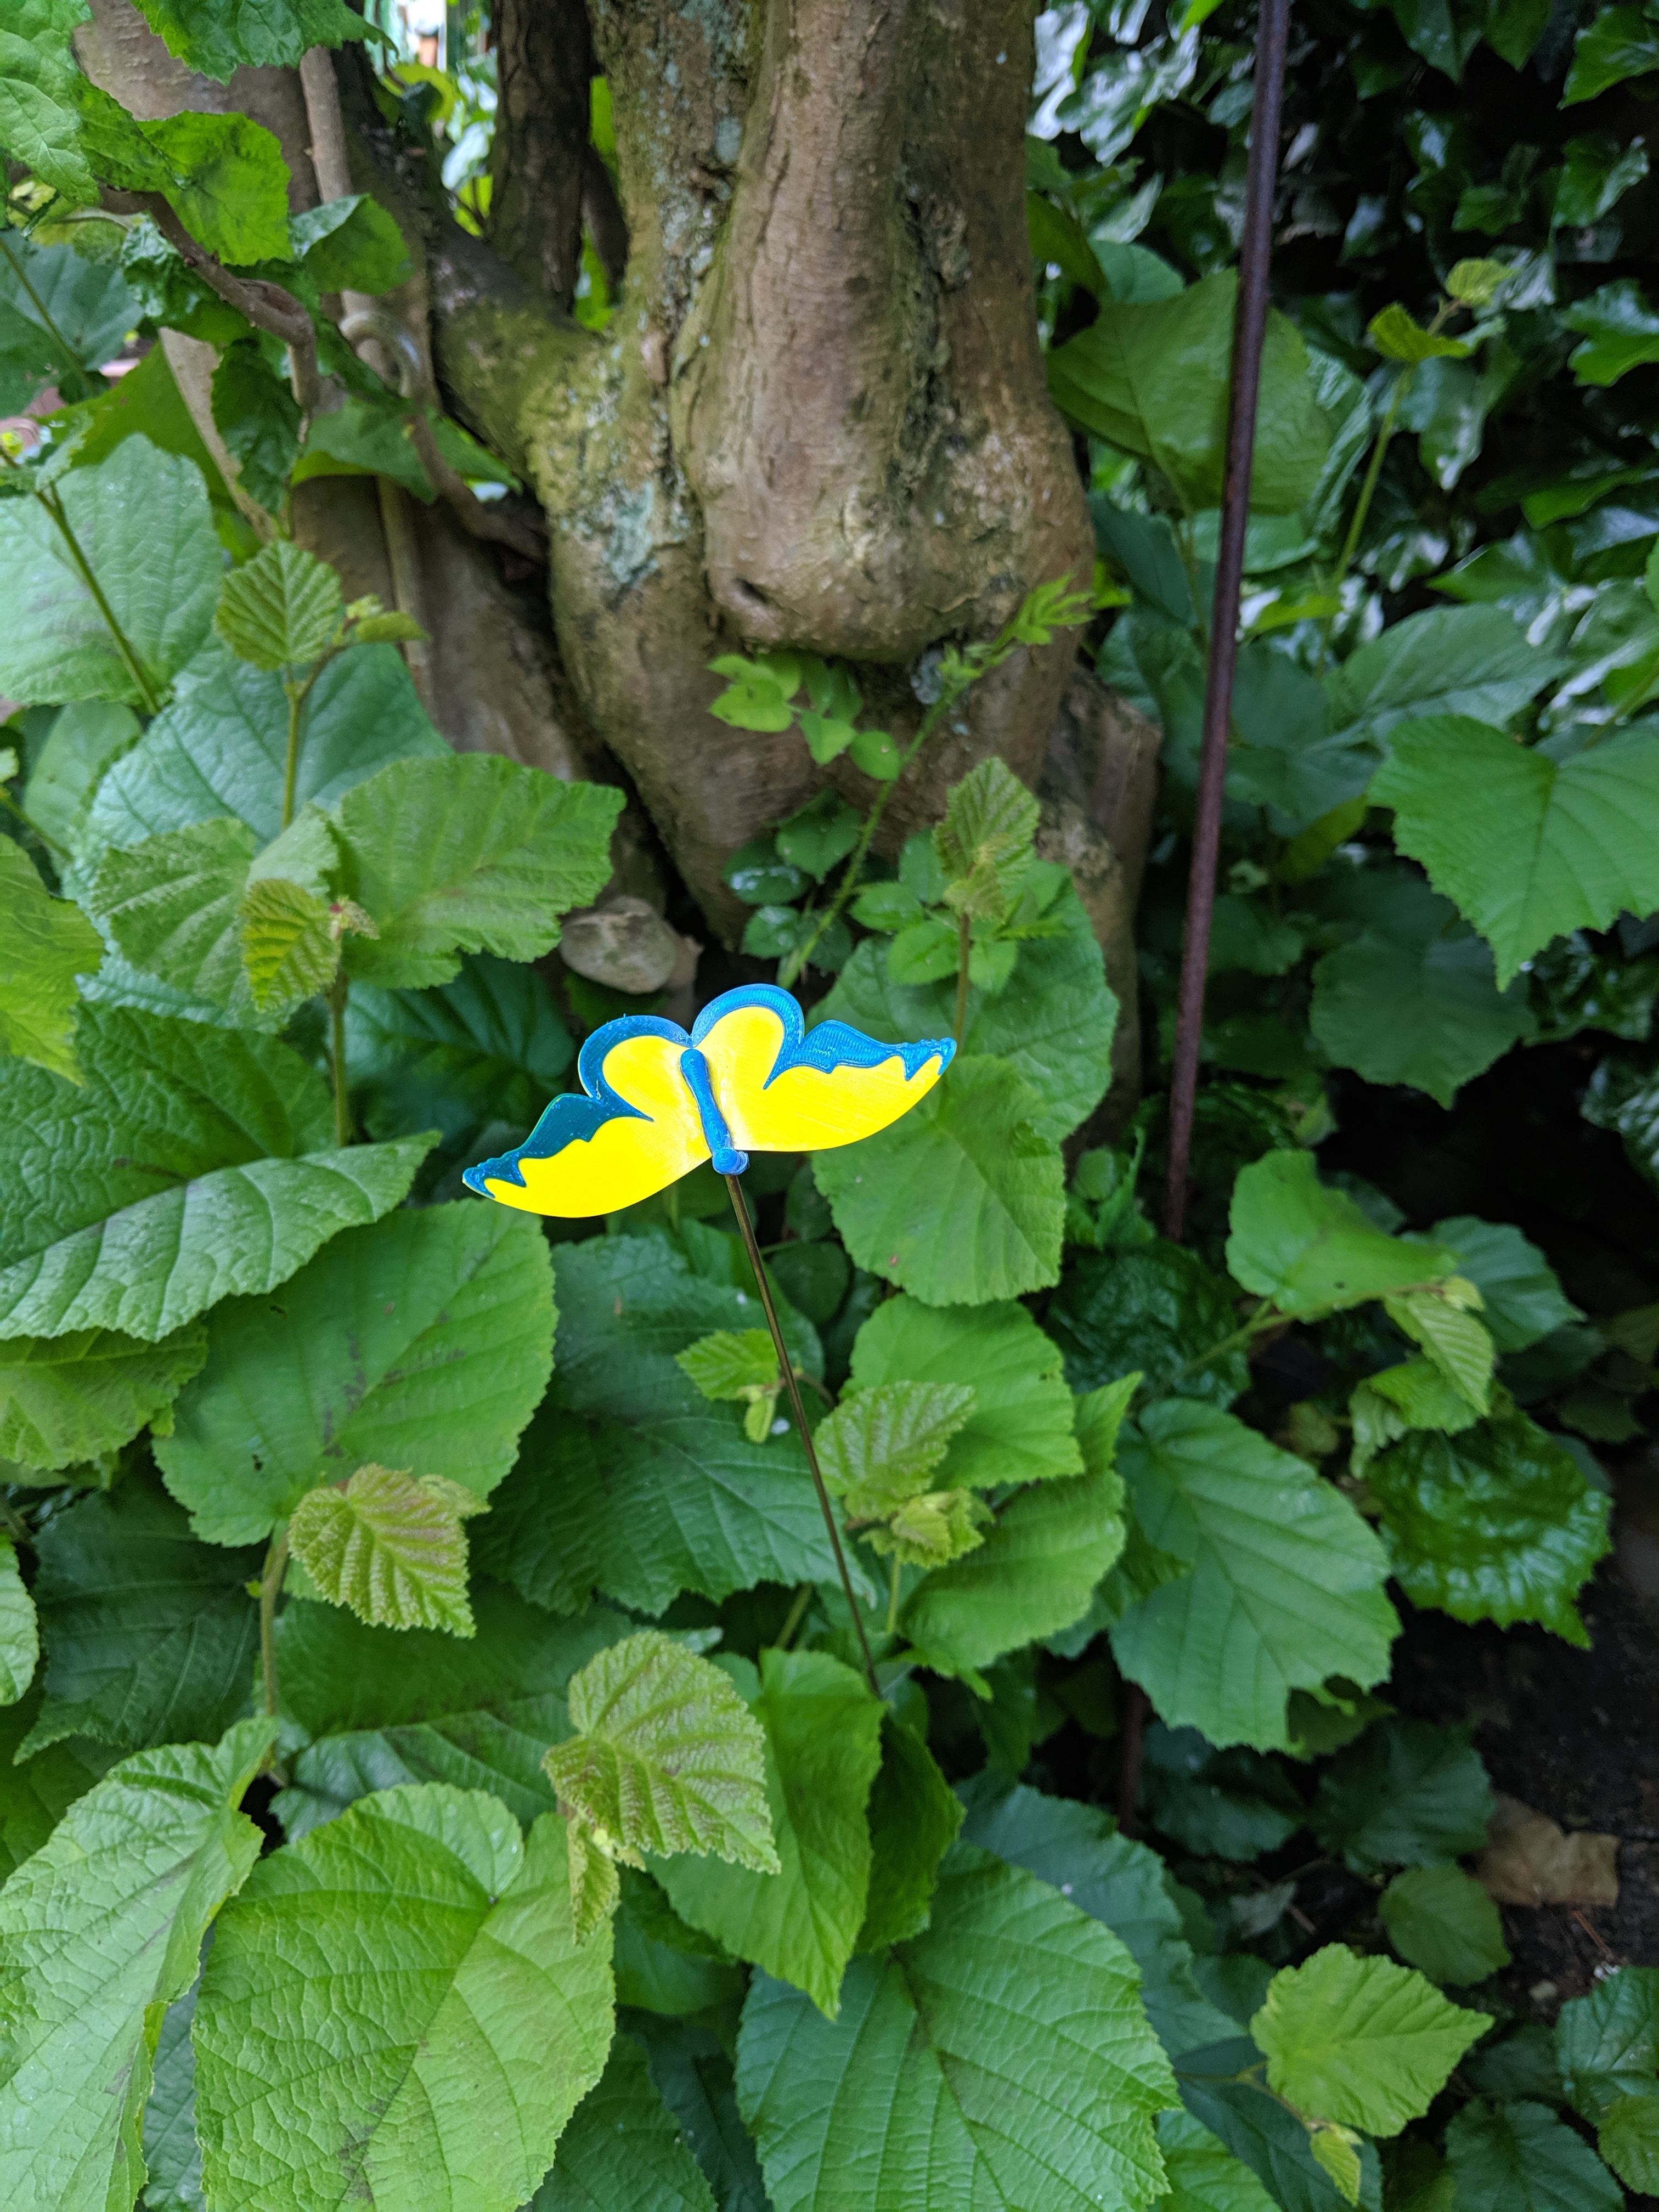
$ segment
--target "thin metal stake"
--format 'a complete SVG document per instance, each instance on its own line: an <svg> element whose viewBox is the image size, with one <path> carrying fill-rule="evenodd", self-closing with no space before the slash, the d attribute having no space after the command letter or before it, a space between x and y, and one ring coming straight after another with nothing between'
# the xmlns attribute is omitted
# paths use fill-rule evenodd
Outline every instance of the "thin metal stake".
<svg viewBox="0 0 1659 2212"><path fill-rule="evenodd" d="M1261 356L1268 306L1268 278L1290 0L1261 0L1247 186L1233 349L1225 471L1170 1098L1164 1232L1176 1242L1183 1235L1212 918L1214 905Z"/></svg>
<svg viewBox="0 0 1659 2212"><path fill-rule="evenodd" d="M756 1280L799 1434L806 1455L853 1621L862 1651L870 1688L878 1699L882 1696L861 1611L856 1597L793 1368L775 1309L763 1260L738 1176L727 1173L724 1177Z"/></svg>

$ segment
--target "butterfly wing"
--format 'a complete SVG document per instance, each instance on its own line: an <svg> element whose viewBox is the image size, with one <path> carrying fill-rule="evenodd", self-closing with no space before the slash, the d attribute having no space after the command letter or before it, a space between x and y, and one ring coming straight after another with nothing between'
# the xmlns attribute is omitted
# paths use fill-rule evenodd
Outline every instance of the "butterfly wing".
<svg viewBox="0 0 1659 2212"><path fill-rule="evenodd" d="M800 1009L792 995L772 985L755 985L725 994L706 1007L692 1034L708 1064L714 1090L736 1146L744 1151L812 1151L852 1143L891 1124L931 1091L955 1053L950 1039L897 1045L874 1040L842 1022L829 1021L806 1032Z"/></svg>
<svg viewBox="0 0 1659 2212"><path fill-rule="evenodd" d="M523 1146L466 1170L463 1180L474 1191L522 1210L560 1217L587 1217L613 1212L649 1198L710 1156L694 1100L679 1071L680 1055L690 1040L678 1026L650 1017L625 1017L595 1031L583 1045L578 1065L586 1095L567 1094L552 1100Z"/></svg>

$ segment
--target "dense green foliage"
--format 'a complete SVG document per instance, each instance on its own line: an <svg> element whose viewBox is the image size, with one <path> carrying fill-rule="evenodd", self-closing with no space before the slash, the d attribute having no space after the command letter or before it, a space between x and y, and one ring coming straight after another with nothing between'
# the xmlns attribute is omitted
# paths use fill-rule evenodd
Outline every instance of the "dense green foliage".
<svg viewBox="0 0 1659 2212"><path fill-rule="evenodd" d="M1608 1482L1589 1448L1639 1434L1654 1310L1593 1323L1514 1224L1455 1215L1412 1231L1391 1200L1316 1148L1364 1086L1407 1085L1447 1109L1502 1054L1596 1041L1583 1113L1659 1182L1659 319L1633 273L1648 170L1631 102L1659 83L1659 27L1636 6L1331 5L1299 27L1292 53L1277 309L1266 365L1190 1244L1155 1231L1163 1099L1107 1146L1091 1125L1110 1082L1115 1006L1087 912L1065 870L1036 856L1036 802L997 760L957 785L945 821L881 858L884 796L967 690L1023 645L1083 631L1100 672L1162 723L1167 780L1143 923L1150 1073L1170 1040L1219 481L1250 52L1229 8L1050 9L1040 20L1029 173L1036 276L1051 386L1087 454L1102 562L1091 591L1035 593L1000 636L957 641L912 672L926 714L908 750L867 724L855 672L804 653L721 655L716 713L828 763L847 753L880 787L866 815L830 793L767 824L727 871L751 914L744 951L774 962L818 1015L894 1042L954 1033L960 1056L906 1121L816 1159L758 1158L747 1177L845 1546L880 1694L872 1690L726 1194L709 1170L611 1219L557 1224L477 1203L459 1170L523 1139L585 1031L653 1009L538 965L603 888L621 793L451 751L398 647L412 629L279 535L260 546L155 351L115 391L97 374L134 327L210 339L215 418L246 489L280 518L289 485L368 467L430 495L410 428L478 483L507 473L359 362L320 313L325 293L386 290L404 266L401 238L373 200L354 198L290 221L275 141L242 117L139 123L81 76L69 46L79 0L29 0L0 33L0 141L14 158L0 244L0 405L55 383L65 404L0 475L0 2198L20 2211L1591 2212L1659 2187L1659 1971L1627 1966L1565 2007L1552 2040L1520 2021L1498 1979L1510 1964L1497 1907L1463 1863L1482 1849L1492 1799L1468 1732L1401 1717L1380 1692L1400 1625L1395 1593L1463 1620L1539 1625L1582 1643L1578 1595L1607 1547ZM99 211L98 185L161 194L201 245L317 313L348 407L307 422L285 381L283 348L203 283L149 218ZM338 0L141 1L175 53L218 78L364 34ZM431 147L470 222L488 216L486 66L383 84L389 120ZM1106 1796L1132 1686L1150 1699L1140 1811L1159 1846L1131 1839L1080 1793ZM1346 1918L1310 1945L1295 1888L1306 1836L1352 1878Z"/></svg>

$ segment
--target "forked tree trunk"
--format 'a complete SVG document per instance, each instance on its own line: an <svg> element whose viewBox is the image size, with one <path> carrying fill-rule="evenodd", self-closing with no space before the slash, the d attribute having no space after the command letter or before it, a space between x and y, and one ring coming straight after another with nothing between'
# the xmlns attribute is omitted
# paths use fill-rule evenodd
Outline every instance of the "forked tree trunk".
<svg viewBox="0 0 1659 2212"><path fill-rule="evenodd" d="M1032 60L1030 0L595 0L591 23L581 0L497 0L499 86L491 240L471 237L449 218L427 149L399 142L374 104L360 51L336 57L352 185L381 196L412 240L416 276L380 308L403 324L446 402L526 477L547 520L551 632L499 560L440 509L409 514L402 561L365 486L304 486L295 526L364 588L415 590L434 643L422 678L445 733L572 773L627 781L714 929L734 942L744 914L721 879L730 854L824 782L799 740L732 731L707 712L720 684L706 665L722 649L791 645L854 663L872 716L902 741L921 712L911 677L929 647L991 635L1040 582L1090 580L1093 537L1068 435L1048 399L1035 324L1024 202L1024 124ZM999 751L1046 799L1046 847L1077 867L1126 1014L1115 1101L1134 1088L1133 908L1150 813L1156 741L1138 718L1076 671L1073 642L1015 657L975 690L896 795L884 829L890 848L941 811L945 791L976 760ZM316 191L297 74L242 71L228 88L187 78L149 37L127 0L98 0L87 64L130 106L252 105L284 141L301 204ZM623 292L603 337L571 320L584 224ZM589 81L608 77L617 133L621 204L588 141ZM874 789L846 760L829 773L859 803Z"/></svg>

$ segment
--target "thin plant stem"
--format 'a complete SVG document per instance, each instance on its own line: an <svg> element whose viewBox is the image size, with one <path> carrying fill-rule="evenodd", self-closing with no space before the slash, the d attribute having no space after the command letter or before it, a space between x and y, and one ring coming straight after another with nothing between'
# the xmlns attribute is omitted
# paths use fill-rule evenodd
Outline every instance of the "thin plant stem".
<svg viewBox="0 0 1659 2212"><path fill-rule="evenodd" d="M286 1574L289 1549L286 1528L273 1540L267 1554L259 1585L260 1646L265 1713L273 1719L278 1715L279 1701L274 1630L276 1605ZM282 1771L275 1757L274 1745L267 1763L280 1778Z"/></svg>
<svg viewBox="0 0 1659 2212"><path fill-rule="evenodd" d="M782 988L789 988L808 963L809 958L857 890L868 853L889 799L939 723L963 696L965 687L944 690L939 700L927 708L894 777L879 788L844 871L842 881L810 938L786 957L780 969L778 980Z"/></svg>
<svg viewBox="0 0 1659 2212"><path fill-rule="evenodd" d="M13 251L9 239L3 232L0 232L0 242L22 288L46 331L60 353L66 366L76 374L82 374L82 365L27 273L27 267L18 260Z"/></svg>
<svg viewBox="0 0 1659 2212"><path fill-rule="evenodd" d="M0 1528L16 1543L26 1544L33 1547L34 1536L27 1522L9 1500L0 1498Z"/></svg>
<svg viewBox="0 0 1659 2212"><path fill-rule="evenodd" d="M953 1031L954 1041L959 1051L963 1042L967 1018L971 951L971 920L964 911L958 917L958 960L955 1015Z"/></svg>
<svg viewBox="0 0 1659 2212"><path fill-rule="evenodd" d="M892 1559L890 1572L889 1604L885 1624L885 1633L890 1637L896 1634L901 1596L902 1577L902 1563L896 1551Z"/></svg>
<svg viewBox="0 0 1659 2212"><path fill-rule="evenodd" d="M67 861L72 857L63 846L33 819L12 795L0 785L0 803L30 832L61 860Z"/></svg>
<svg viewBox="0 0 1659 2212"><path fill-rule="evenodd" d="M809 1582L802 1584L796 1594L777 1637L775 1648L781 1650L789 1649L804 1620L813 1595L814 1585Z"/></svg>
<svg viewBox="0 0 1659 2212"><path fill-rule="evenodd" d="M307 687L291 683L285 685L289 703L289 720L283 804L280 828L285 830L291 825L295 809L297 775L301 740L301 716Z"/></svg>
<svg viewBox="0 0 1659 2212"><path fill-rule="evenodd" d="M150 678L119 623L65 514L56 489L44 489L34 494L52 518L64 540L73 563L111 634L118 652L147 712L152 715L160 711L160 701Z"/></svg>
<svg viewBox="0 0 1659 2212"><path fill-rule="evenodd" d="M779 1362L780 1372L789 1397L815 1486L872 1693L879 1699L881 1693L860 1607L854 1589L840 1534L820 1467L793 1366L782 1333L758 1243L738 1176L729 1173L723 1176L755 1277Z"/></svg>
<svg viewBox="0 0 1659 2212"><path fill-rule="evenodd" d="M344 1020L349 983L343 968L337 974L327 993L331 1019L331 1069L333 1095L336 1144L342 1150L354 1143L354 1131L348 1091Z"/></svg>

